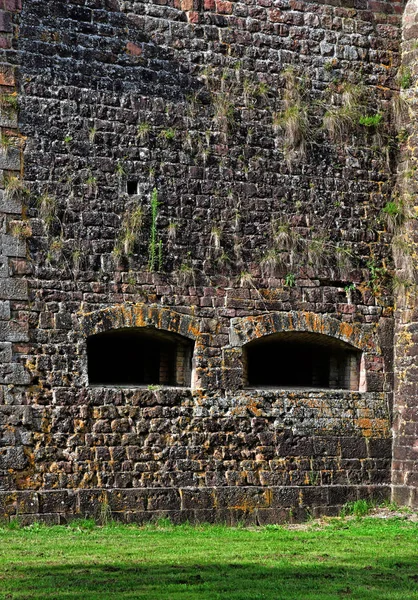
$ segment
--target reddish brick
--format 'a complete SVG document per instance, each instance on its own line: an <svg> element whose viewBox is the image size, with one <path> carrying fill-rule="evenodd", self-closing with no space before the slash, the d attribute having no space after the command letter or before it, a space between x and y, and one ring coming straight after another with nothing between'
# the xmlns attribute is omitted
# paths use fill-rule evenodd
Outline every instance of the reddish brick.
<svg viewBox="0 0 418 600"><path fill-rule="evenodd" d="M0 36L0 48L4 48L3 49L12 47L11 46L11 39L6 37L7 36Z"/></svg>
<svg viewBox="0 0 418 600"><path fill-rule="evenodd" d="M282 11L281 13L280 9L271 9L269 12L269 17L270 21L275 22L281 22L282 20Z"/></svg>
<svg viewBox="0 0 418 600"><path fill-rule="evenodd" d="M21 10L22 8L22 1L20 0L4 0L4 5L6 9L12 12L17 12Z"/></svg>
<svg viewBox="0 0 418 600"><path fill-rule="evenodd" d="M199 23L199 13L195 11L189 11L187 15L188 21L195 24Z"/></svg>
<svg viewBox="0 0 418 600"><path fill-rule="evenodd" d="M215 0L204 0L204 10L206 10L210 11L215 10Z"/></svg>
<svg viewBox="0 0 418 600"><path fill-rule="evenodd" d="M194 6L194 4L193 0L181 0L181 9L184 11L189 11L193 10Z"/></svg>
<svg viewBox="0 0 418 600"><path fill-rule="evenodd" d="M6 12L2 10L0 12L0 31L3 32L11 32L12 30L11 20L11 16L9 12Z"/></svg>
<svg viewBox="0 0 418 600"><path fill-rule="evenodd" d="M233 8L233 3L226 0L216 0L216 10L218 13L225 14L232 14Z"/></svg>
<svg viewBox="0 0 418 600"><path fill-rule="evenodd" d="M2 67L1 69L0 67L0 85L14 87L16 83L15 78L14 70L6 67Z"/></svg>
<svg viewBox="0 0 418 600"><path fill-rule="evenodd" d="M138 46L135 44L131 42L128 42L126 46L127 53L133 56L140 56L142 53L142 49Z"/></svg>

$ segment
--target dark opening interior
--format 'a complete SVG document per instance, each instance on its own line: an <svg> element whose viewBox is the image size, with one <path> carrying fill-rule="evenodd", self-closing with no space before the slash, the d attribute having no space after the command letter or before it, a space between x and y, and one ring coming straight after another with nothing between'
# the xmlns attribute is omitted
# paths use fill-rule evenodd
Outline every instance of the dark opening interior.
<svg viewBox="0 0 418 600"><path fill-rule="evenodd" d="M138 180L130 180L128 181L127 182L127 191L128 195L134 195L138 194Z"/></svg>
<svg viewBox="0 0 418 600"><path fill-rule="evenodd" d="M193 349L193 343L189 340L178 335L149 328L129 329L114 330L89 337L87 341L88 373L89 383L93 385L146 385L153 384L190 386L191 378L191 361Z"/></svg>
<svg viewBox="0 0 418 600"><path fill-rule="evenodd" d="M287 332L271 335L254 341L244 346L244 363L246 368L247 384L253 386L295 387L353 389L358 389L359 381L359 372L361 353L349 344L328 336L320 334L301 332Z"/></svg>

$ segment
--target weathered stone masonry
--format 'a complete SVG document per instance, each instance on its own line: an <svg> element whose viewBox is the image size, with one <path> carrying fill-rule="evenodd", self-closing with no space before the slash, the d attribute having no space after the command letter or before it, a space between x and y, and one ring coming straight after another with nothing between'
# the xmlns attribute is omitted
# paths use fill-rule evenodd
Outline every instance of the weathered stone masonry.
<svg viewBox="0 0 418 600"><path fill-rule="evenodd" d="M383 499L390 496L393 404L394 361L394 305L390 281L394 268L391 249L392 232L383 217L397 180L397 165L405 161L406 145L394 143L398 128L391 102L399 94L402 4L397 2L304 2L281 0L149 2L85 0L2 2L0 9L3 96L19 92L18 120L3 100L1 159L5 174L2 197L0 480L1 513L29 522L38 518L57 523L79 515L100 514L107 505L117 517L136 522L166 514L175 520L278 522L320 513L335 514L345 502L362 497ZM193 349L189 387L92 385L88 378L87 338L113 331L145 331L188 341ZM295 331L301 340L323 340L322 348L352 349L355 376L346 376L347 388L247 386L246 345L261 340L291 339ZM382 114L383 125L361 125L358 116L336 134L329 121L349 101L364 118ZM400 480L396 473L405 467L393 461L397 489L408 489L408 502L413 502L414 479ZM24 180L25 191L10 193L12 171ZM296 108L296 130L290 127L289 103ZM413 454L407 468L414 472Z"/></svg>

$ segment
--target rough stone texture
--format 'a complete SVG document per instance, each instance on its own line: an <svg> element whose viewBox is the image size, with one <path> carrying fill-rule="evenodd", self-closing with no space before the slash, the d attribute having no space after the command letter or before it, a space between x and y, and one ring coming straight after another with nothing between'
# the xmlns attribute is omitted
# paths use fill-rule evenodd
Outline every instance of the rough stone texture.
<svg viewBox="0 0 418 600"><path fill-rule="evenodd" d="M418 412L417 365L418 348L416 335L417 327L417 298L415 286L405 288L399 293L396 304L395 351L396 392L394 411L394 437L392 471L393 499L401 504L418 505ZM402 195L408 199L412 212L417 210L417 179L415 174L417 158L417 102L416 84L401 91L405 130L408 135L405 139L398 167L398 180L397 185ZM406 6L403 21L402 52L402 61L404 72L410 73L414 83L418 74L416 42L417 26L417 3L412 0ZM416 255L418 232L415 220L408 220L403 227L403 234L410 251L399 255L396 266L400 277L408 276L411 281L418 282Z"/></svg>
<svg viewBox="0 0 418 600"><path fill-rule="evenodd" d="M233 2L50 0L27 0L0 8L2 70L0 84L14 89L14 67L19 63L19 130L24 140L24 179L31 192L21 218L30 220L31 234L26 245L12 236L11 224L22 209L3 193L0 198L4 276L0 282L2 363L0 480L2 513L30 522L41 515L46 522L62 522L74 515L89 515L108 505L115 515L132 523L168 514L172 519L279 522L321 512L333 514L347 501L363 497L387 497L390 489L393 324L391 235L381 213L394 185L397 156L391 100L397 93L396 73L400 62L401 3L365 1L306 2L291 0ZM349 343L363 352L367 392L324 390L243 390L242 345L261 336L292 330L322 333ZM88 387L86 336L118 328L144 326L175 332L195 341L193 389L116 389ZM360 125L357 117L341 136L332 138L323 124L326 111L345 104L350 83L361 85L358 112L364 117L381 112L384 124L376 128ZM280 125L290 95L292 104L307 110L307 150ZM158 189L157 254L149 253L152 239L151 192ZM134 208L142 207L143 223L130 245L128 235ZM0 159L4 169L20 168L16 152ZM136 194L128 194L127 182L134 182Z"/></svg>

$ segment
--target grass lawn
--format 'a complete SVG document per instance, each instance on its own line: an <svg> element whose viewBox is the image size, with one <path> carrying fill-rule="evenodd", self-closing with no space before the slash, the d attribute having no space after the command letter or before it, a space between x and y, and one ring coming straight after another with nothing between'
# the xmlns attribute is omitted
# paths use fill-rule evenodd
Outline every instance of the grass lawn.
<svg viewBox="0 0 418 600"><path fill-rule="evenodd" d="M362 519L335 519L322 525L312 524L300 529L272 526L251 529L216 526L172 526L168 524L144 527L113 525L98 527L88 522L65 526L47 527L36 524L26 528L0 528L0 600L17 600L100 600L138 599L157 600L262 600L325 600L342 598L376 600L418 600L418 524L399 518L383 519L366 517Z"/></svg>

